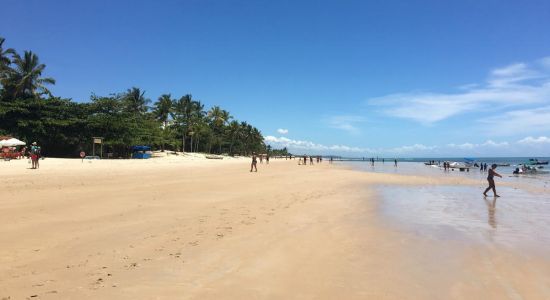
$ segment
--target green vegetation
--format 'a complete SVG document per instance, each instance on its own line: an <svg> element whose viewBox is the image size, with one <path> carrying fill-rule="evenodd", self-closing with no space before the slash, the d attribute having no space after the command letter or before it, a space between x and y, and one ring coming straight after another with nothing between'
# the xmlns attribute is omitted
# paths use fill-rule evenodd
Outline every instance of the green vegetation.
<svg viewBox="0 0 550 300"><path fill-rule="evenodd" d="M194 98L189 94L176 99L170 94L162 94L150 107L151 101L140 88L133 87L125 92L102 96L92 94L89 102L81 103L53 96L46 86L55 84L55 79L42 77L46 65L40 63L37 54L27 50L22 57L14 49L4 48L4 39L0 37L0 134L8 134L29 142L37 141L42 147L44 156L76 157L81 150L91 152L92 137L104 137L104 153L113 153L113 157L128 157L131 145L150 145L155 149L191 152L223 153L247 155L254 151L263 152L267 150L260 131L246 122L239 122L227 111L217 106L205 110L204 104Z"/></svg>

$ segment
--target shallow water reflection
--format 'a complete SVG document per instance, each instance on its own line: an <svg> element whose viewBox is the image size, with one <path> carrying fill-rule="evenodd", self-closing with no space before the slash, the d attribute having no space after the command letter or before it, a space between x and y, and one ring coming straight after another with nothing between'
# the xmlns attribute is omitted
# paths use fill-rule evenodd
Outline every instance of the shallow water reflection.
<svg viewBox="0 0 550 300"><path fill-rule="evenodd" d="M537 248L543 247L550 250L550 196L543 194L536 194L513 188L499 187L500 198L488 197L483 197L482 192L478 187L462 186L416 186L412 187L396 186L379 186L378 191L382 196L379 208L382 214L390 224L395 224L405 230L411 230L418 234L437 239L457 239L467 241L487 243L496 243L514 247L533 246Z"/></svg>
<svg viewBox="0 0 550 300"><path fill-rule="evenodd" d="M468 172L461 172L458 170L444 172L443 168L436 166L427 166L422 163L414 162L400 162L397 167L394 167L393 163L382 163L378 162L373 166L367 162L349 162L344 164L352 166L355 169L368 172L397 174L410 175L433 176L452 176L463 177L478 180L483 184L486 184L487 172L480 172L479 169L473 169ZM527 183L534 186L550 189L550 174L530 175L513 175L512 172L514 167L499 167L495 170L503 176L503 178L497 178L497 188L500 181L514 183ZM546 167L549 171L550 168Z"/></svg>

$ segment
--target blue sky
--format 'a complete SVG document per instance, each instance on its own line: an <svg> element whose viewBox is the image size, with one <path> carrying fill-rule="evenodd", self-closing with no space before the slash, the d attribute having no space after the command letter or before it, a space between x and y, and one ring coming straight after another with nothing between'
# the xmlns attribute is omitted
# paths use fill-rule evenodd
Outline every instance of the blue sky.
<svg viewBox="0 0 550 300"><path fill-rule="evenodd" d="M178 97L189 92L209 106L219 105L228 110L239 120L246 120L259 128L269 143L277 147L287 146L296 153L329 153L356 156L550 156L550 1L538 1L217 1L204 0L182 1L85 1L5 0L0 20L0 36L6 37L6 45L19 51L33 50L47 66L46 75L54 77L58 83L50 89L57 95L87 102L91 93L104 95L136 86L145 90L148 97L154 100L163 92Z"/></svg>

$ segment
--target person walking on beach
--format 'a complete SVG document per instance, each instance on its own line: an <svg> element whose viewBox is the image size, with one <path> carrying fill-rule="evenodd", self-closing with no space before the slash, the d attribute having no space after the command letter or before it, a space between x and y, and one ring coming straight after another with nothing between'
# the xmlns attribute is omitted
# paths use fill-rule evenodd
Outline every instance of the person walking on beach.
<svg viewBox="0 0 550 300"><path fill-rule="evenodd" d="M398 160L394 159L394 167L397 167L397 161Z"/></svg>
<svg viewBox="0 0 550 300"><path fill-rule="evenodd" d="M496 193L496 189L494 180L494 176L496 176L501 178L503 177L494 170L498 167L497 166L496 164L492 164L491 167L491 169L489 169L487 180L488 180L489 186L483 193L484 196L487 196L487 192L492 189L493 191L494 197L501 197Z"/></svg>
<svg viewBox="0 0 550 300"><path fill-rule="evenodd" d="M36 169L39 168L39 162L41 150L41 147L36 144L38 143L34 142L33 142L30 150L31 154L32 169Z"/></svg>
<svg viewBox="0 0 550 300"><path fill-rule="evenodd" d="M269 158L270 160L269 154L266 154L266 164L269 164Z"/></svg>
<svg viewBox="0 0 550 300"><path fill-rule="evenodd" d="M484 172L488 171L487 170L487 166L488 167L486 162L485 164L484 162Z"/></svg>
<svg viewBox="0 0 550 300"><path fill-rule="evenodd" d="M252 159L250 172L254 171L252 170L254 169L256 173L257 171L257 157L255 152L253 152L252 155Z"/></svg>

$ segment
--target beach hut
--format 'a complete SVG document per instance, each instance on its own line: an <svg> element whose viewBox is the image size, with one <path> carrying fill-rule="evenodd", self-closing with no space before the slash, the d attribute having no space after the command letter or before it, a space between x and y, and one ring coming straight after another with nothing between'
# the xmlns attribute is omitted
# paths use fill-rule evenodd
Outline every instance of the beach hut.
<svg viewBox="0 0 550 300"><path fill-rule="evenodd" d="M146 146L141 145L137 146L133 146L132 149L132 158L143 159L147 159L151 158L151 148L150 146Z"/></svg>

